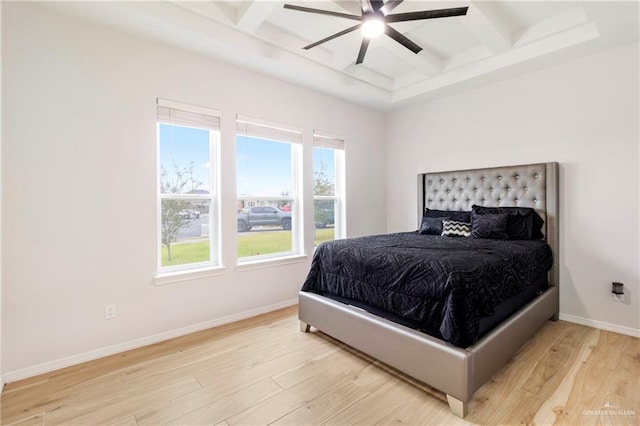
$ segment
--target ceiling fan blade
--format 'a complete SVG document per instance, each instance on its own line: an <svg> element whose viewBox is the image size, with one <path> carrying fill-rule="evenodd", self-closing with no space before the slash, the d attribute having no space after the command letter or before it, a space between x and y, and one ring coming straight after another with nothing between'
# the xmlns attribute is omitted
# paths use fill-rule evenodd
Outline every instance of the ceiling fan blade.
<svg viewBox="0 0 640 426"><path fill-rule="evenodd" d="M357 57L356 64L356 65L362 63L364 59L370 40L369 38L363 37L360 49Z"/></svg>
<svg viewBox="0 0 640 426"><path fill-rule="evenodd" d="M378 10L380 11L385 15L389 14L390 12L403 2L403 0L389 0Z"/></svg>
<svg viewBox="0 0 640 426"><path fill-rule="evenodd" d="M353 31L361 27L361 23L356 25L339 32L332 35L316 42L306 46L302 48L306 50L307 50L314 47L343 35L344 35Z"/></svg>
<svg viewBox="0 0 640 426"><path fill-rule="evenodd" d="M416 54L420 52L422 48L402 34L388 25L385 25L385 34Z"/></svg>
<svg viewBox="0 0 640 426"><path fill-rule="evenodd" d="M387 23L400 22L418 20L439 18L466 15L468 7L461 7L459 8L452 8L435 10L411 12L405 13L387 15L385 19Z"/></svg>
<svg viewBox="0 0 640 426"><path fill-rule="evenodd" d="M370 0L371 4L372 7L374 12L377 11L381 10L380 9L384 4L383 0Z"/></svg>
<svg viewBox="0 0 640 426"><path fill-rule="evenodd" d="M356 20L360 20L363 18L360 16L343 13L325 10L311 8L289 4L284 4L284 8L299 11L326 15L339 17L349 19Z"/></svg>
<svg viewBox="0 0 640 426"><path fill-rule="evenodd" d="M366 14L372 13L374 10L371 2L369 1L371 0L360 0L361 10L362 8L363 15Z"/></svg>

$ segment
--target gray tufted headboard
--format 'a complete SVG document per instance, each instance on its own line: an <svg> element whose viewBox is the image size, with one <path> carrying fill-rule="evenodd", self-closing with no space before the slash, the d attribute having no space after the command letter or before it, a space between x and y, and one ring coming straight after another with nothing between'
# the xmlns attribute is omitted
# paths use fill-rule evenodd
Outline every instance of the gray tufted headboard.
<svg viewBox="0 0 640 426"><path fill-rule="evenodd" d="M429 173L418 174L419 218L421 218L425 208L444 210L470 210L473 204L485 206L513 206L534 208L546 222L543 229L546 239L553 251L554 263L549 275L550 285L558 285L559 281L558 182L558 162L545 163Z"/></svg>

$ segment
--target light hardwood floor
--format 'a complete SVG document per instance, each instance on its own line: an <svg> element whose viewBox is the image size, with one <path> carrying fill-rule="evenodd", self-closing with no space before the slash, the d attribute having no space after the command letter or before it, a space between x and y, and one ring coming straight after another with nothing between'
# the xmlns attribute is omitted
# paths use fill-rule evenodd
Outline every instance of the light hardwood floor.
<svg viewBox="0 0 640 426"><path fill-rule="evenodd" d="M288 424L292 425L337 424L510 424L639 424L640 411L640 339L564 322L550 322L497 374L476 393L465 421L452 416L442 393L416 383L319 332L304 334L299 331L296 307L200 332L6 385L1 400L1 421L3 425L120 425L191 424L227 425Z"/></svg>

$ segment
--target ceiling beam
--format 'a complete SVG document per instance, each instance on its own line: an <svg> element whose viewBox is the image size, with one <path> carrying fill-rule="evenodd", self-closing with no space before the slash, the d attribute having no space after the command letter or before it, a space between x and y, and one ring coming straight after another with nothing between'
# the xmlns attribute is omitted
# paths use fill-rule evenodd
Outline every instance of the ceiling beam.
<svg viewBox="0 0 640 426"><path fill-rule="evenodd" d="M421 71L414 70L401 76L395 78L394 81L393 91L405 88L412 85L417 84L424 81L428 79Z"/></svg>
<svg viewBox="0 0 640 426"><path fill-rule="evenodd" d="M168 0L173 4L177 6L191 11L203 17L210 18L223 23L231 25L235 25L235 12L227 3L219 2L188 2L176 0Z"/></svg>
<svg viewBox="0 0 640 426"><path fill-rule="evenodd" d="M392 102L397 103L408 99L415 98L421 94L430 94L436 97L438 92L455 85L459 87L467 87L475 79L491 80L502 73L508 73L510 67L513 73L519 70L528 70L527 61L536 60L543 64L546 56L558 55L562 50L573 48L579 45L598 39L600 35L596 23L587 23L552 35L513 49L501 55L496 55L468 65L457 68L409 87L395 90Z"/></svg>
<svg viewBox="0 0 640 426"><path fill-rule="evenodd" d="M486 45L482 44L466 50L455 55L449 58L444 69L445 72L483 60L491 57L493 54L492 52Z"/></svg>
<svg viewBox="0 0 640 426"><path fill-rule="evenodd" d="M339 49L334 53L332 62L331 67L337 70L344 70L350 66L355 63L357 55L357 50L350 51L347 49Z"/></svg>
<svg viewBox="0 0 640 426"><path fill-rule="evenodd" d="M264 22L260 27L256 29L253 35L269 44L273 44L286 49L303 57L309 58L320 63L326 63L331 61L333 56L331 52L325 49L320 46L316 48L308 50L304 50L300 48L309 42L294 35L268 22Z"/></svg>
<svg viewBox="0 0 640 426"><path fill-rule="evenodd" d="M381 89L390 93L393 89L393 79L378 73L362 65L354 65L346 70L341 71L349 76L367 84ZM355 58L353 62L355 63Z"/></svg>
<svg viewBox="0 0 640 426"><path fill-rule="evenodd" d="M444 65L441 59L427 48L425 48L417 54L415 54L387 36L382 36L372 41L369 51L378 48L382 48L393 53L393 54L412 66L421 73L427 76L433 76L442 72ZM343 44L344 48L337 49L334 55L332 63L333 68L339 70L344 70L355 63L357 55L357 47L352 50L346 48L346 44Z"/></svg>
<svg viewBox="0 0 640 426"><path fill-rule="evenodd" d="M342 0L332 0L331 2L346 12L356 15L360 15L362 11L359 2L355 1L347 0L348 1Z"/></svg>
<svg viewBox="0 0 640 426"><path fill-rule="evenodd" d="M246 2L246 7L238 12L236 27L242 31L251 32L255 31L271 14L275 9L283 7L284 1L263 1L255 0Z"/></svg>
<svg viewBox="0 0 640 426"><path fill-rule="evenodd" d="M376 40L376 45L384 48L400 58L418 70L429 76L433 76L439 74L443 68L442 60L435 54L428 50L428 48L424 48L417 54L415 54L392 39L388 37L381 37Z"/></svg>
<svg viewBox="0 0 640 426"><path fill-rule="evenodd" d="M493 2L475 1L470 4L466 17L460 20L476 37L480 42L488 47L492 52L497 53L505 52L511 48L512 44L512 40L511 31L506 19L502 18L497 10L498 4Z"/></svg>
<svg viewBox="0 0 640 426"><path fill-rule="evenodd" d="M555 16L551 17L528 28L518 35L517 39L514 46L520 46L561 32L577 26L585 24L589 22L587 15L582 7L577 7Z"/></svg>

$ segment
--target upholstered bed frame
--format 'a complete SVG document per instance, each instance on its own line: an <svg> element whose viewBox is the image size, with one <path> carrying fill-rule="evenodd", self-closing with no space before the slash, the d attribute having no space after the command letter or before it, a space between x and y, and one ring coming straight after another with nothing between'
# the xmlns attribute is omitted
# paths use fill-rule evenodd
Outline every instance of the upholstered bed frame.
<svg viewBox="0 0 640 426"><path fill-rule="evenodd" d="M472 205L533 207L545 221L543 231L553 253L553 266L549 273L549 288L500 324L470 347L460 348L438 339L372 314L359 308L308 292L299 292L299 315L301 330L308 333L311 325L325 333L445 393L451 410L455 415L462 418L467 414L468 404L476 390L494 374L550 319L557 320L559 310L558 163L549 163L418 174L418 219L422 217L425 208L447 210L470 210Z"/></svg>

